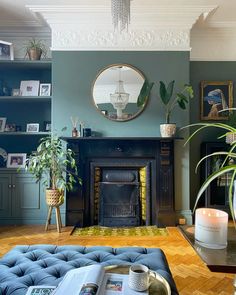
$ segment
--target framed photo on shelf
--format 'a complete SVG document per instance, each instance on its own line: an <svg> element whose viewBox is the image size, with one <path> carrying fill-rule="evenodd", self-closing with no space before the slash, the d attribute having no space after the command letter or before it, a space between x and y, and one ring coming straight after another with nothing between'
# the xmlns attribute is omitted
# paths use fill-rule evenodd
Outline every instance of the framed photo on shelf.
<svg viewBox="0 0 236 295"><path fill-rule="evenodd" d="M223 109L232 108L233 106L233 81L201 81L201 86L200 111L200 119L209 121L214 120L214 121L227 120L229 116L229 111L222 111Z"/></svg>
<svg viewBox="0 0 236 295"><path fill-rule="evenodd" d="M6 121L6 117L0 117L0 132L4 132L5 130Z"/></svg>
<svg viewBox="0 0 236 295"><path fill-rule="evenodd" d="M41 83L40 86L39 95L42 96L50 96L51 92L51 84L49 83Z"/></svg>
<svg viewBox="0 0 236 295"><path fill-rule="evenodd" d="M7 42L0 40L0 60L14 60L13 46L12 43Z"/></svg>
<svg viewBox="0 0 236 295"><path fill-rule="evenodd" d="M26 132L39 132L39 123L31 123L27 124L26 128Z"/></svg>
<svg viewBox="0 0 236 295"><path fill-rule="evenodd" d="M51 121L44 121L44 131L49 132L51 131Z"/></svg>
<svg viewBox="0 0 236 295"><path fill-rule="evenodd" d="M30 80L26 81L21 81L20 86L20 91L22 96L38 96L39 92L39 86L40 82L36 80Z"/></svg>
<svg viewBox="0 0 236 295"><path fill-rule="evenodd" d="M7 168L21 168L25 167L26 155L26 153L8 153L7 162Z"/></svg>

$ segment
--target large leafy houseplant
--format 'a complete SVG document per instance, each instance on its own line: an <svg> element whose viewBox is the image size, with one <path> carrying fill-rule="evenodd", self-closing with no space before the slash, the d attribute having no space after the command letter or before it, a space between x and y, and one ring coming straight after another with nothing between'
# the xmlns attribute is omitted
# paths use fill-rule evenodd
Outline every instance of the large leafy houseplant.
<svg viewBox="0 0 236 295"><path fill-rule="evenodd" d="M197 195L194 206L193 211L195 211L200 198L204 192L211 183L213 181L222 175L230 172L232 176L231 176L229 188L229 203L230 211L236 228L235 215L233 204L233 193L235 188L234 185L234 180L236 180L236 151L235 153L236 145L236 139L233 139L230 143L230 147L228 151L218 151L205 156L201 158L196 167L196 170L202 162L208 158L217 156L224 157L224 161L218 169L208 176L200 188ZM215 128L225 131L222 135L218 137L219 139L234 136L236 133L236 128L228 124L224 123L197 123L193 124L183 127L182 129L190 127L198 127L189 137L186 142L186 143L190 141L196 134L208 128Z"/></svg>
<svg viewBox="0 0 236 295"><path fill-rule="evenodd" d="M163 81L160 81L159 94L161 100L164 105L165 109L165 120L166 124L169 124L171 115L175 107L178 106L182 109L185 110L188 103L191 98L193 98L193 91L192 86L185 84L183 89L179 92L175 93L173 97L174 91L174 86L175 82L174 80L170 82L169 81L167 87Z"/></svg>
<svg viewBox="0 0 236 295"><path fill-rule="evenodd" d="M53 136L48 136L41 139L36 151L29 156L26 161L26 169L35 176L36 180L38 181L42 180L47 187L47 191L52 191L57 192L58 201L58 205L62 204L64 200L64 190L72 190L74 185L78 180L80 183L80 178L78 177L78 173L76 163L71 149L66 149L63 144L62 139L55 135L51 135ZM55 203L50 204L50 201L47 201L48 205L55 205Z"/></svg>

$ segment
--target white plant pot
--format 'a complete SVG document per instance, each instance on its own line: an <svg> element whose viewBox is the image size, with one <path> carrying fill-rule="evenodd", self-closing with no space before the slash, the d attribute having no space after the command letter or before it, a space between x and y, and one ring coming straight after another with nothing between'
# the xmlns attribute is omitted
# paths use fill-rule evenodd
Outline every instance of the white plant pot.
<svg viewBox="0 0 236 295"><path fill-rule="evenodd" d="M160 127L160 132L162 137L171 137L175 136L176 130L176 124L161 124Z"/></svg>

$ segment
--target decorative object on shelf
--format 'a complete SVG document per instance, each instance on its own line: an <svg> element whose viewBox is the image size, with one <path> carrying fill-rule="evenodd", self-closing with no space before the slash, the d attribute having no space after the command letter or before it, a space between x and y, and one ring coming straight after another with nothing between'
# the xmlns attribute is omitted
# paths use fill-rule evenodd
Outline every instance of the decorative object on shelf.
<svg viewBox="0 0 236 295"><path fill-rule="evenodd" d="M39 86L40 82L36 80L30 80L26 81L21 81L20 85L20 89L22 96L38 96L39 92Z"/></svg>
<svg viewBox="0 0 236 295"><path fill-rule="evenodd" d="M39 123L28 123L26 127L26 132L39 132Z"/></svg>
<svg viewBox="0 0 236 295"><path fill-rule="evenodd" d="M14 60L14 56L13 47L12 43L7 42L0 40L0 60Z"/></svg>
<svg viewBox="0 0 236 295"><path fill-rule="evenodd" d="M132 66L125 64L115 64L107 67L98 74L93 84L92 91L94 103L96 107L103 116L113 121L122 122L133 119L141 113L145 108L153 83L148 83L143 74L139 70Z"/></svg>
<svg viewBox="0 0 236 295"><path fill-rule="evenodd" d="M77 125L79 121L79 119L80 118L71 116L70 118L72 123L73 128L72 131L72 137L80 137L81 133L80 135L80 131L77 130Z"/></svg>
<svg viewBox="0 0 236 295"><path fill-rule="evenodd" d="M230 117L228 112L221 112L221 110L232 108L233 100L233 81L201 81L201 120L205 120L209 121L212 120L216 121L222 120L226 120Z"/></svg>
<svg viewBox="0 0 236 295"><path fill-rule="evenodd" d="M44 131L49 132L51 132L51 121L44 121Z"/></svg>
<svg viewBox="0 0 236 295"><path fill-rule="evenodd" d="M20 125L16 125L16 127L15 131L18 132L22 131L22 127Z"/></svg>
<svg viewBox="0 0 236 295"><path fill-rule="evenodd" d="M23 168L25 167L26 157L26 153L8 153L7 164L7 168Z"/></svg>
<svg viewBox="0 0 236 295"><path fill-rule="evenodd" d="M197 165L196 170L203 161L210 157L215 157L217 156L224 157L222 164L214 171L209 175L200 188L198 192L193 210L194 212L202 195L211 183L211 182L224 175L230 173L231 177L229 181L229 188L228 192L229 196L228 201L230 210L234 223L236 229L236 224L235 220L236 214L233 208L233 193L234 181L236 178L236 167L235 163L236 159L236 154L234 151L236 147L236 141L232 141L229 151L217 151L205 156L199 161ZM228 124L215 122L213 123L197 123L186 126L181 128L182 129L194 127L199 127L190 135L185 144L187 144L195 135L204 130L210 128L215 128L224 132L219 138L225 138L227 134L232 134L236 133L236 128Z"/></svg>
<svg viewBox="0 0 236 295"><path fill-rule="evenodd" d="M20 89L12 89L12 96L21 96L22 95Z"/></svg>
<svg viewBox="0 0 236 295"><path fill-rule="evenodd" d="M51 84L49 83L42 83L40 84L39 95L42 96L50 96L51 94Z"/></svg>
<svg viewBox="0 0 236 295"><path fill-rule="evenodd" d="M42 55L45 59L46 57L47 52L45 44L41 41L43 40L36 40L35 38L31 38L25 46L26 50L26 52L25 56L29 55L28 56L30 60L40 60Z"/></svg>
<svg viewBox="0 0 236 295"><path fill-rule="evenodd" d="M126 29L128 32L128 26L130 22L130 1L132 0L111 0L111 7L112 21L114 28L115 31L119 31L120 33L124 30Z"/></svg>
<svg viewBox="0 0 236 295"><path fill-rule="evenodd" d="M4 132L5 131L6 121L7 118L5 117L0 117L0 132Z"/></svg>
<svg viewBox="0 0 236 295"><path fill-rule="evenodd" d="M0 80L0 96L10 96L11 94L11 89L4 80Z"/></svg>
<svg viewBox="0 0 236 295"><path fill-rule="evenodd" d="M83 137L90 137L92 135L91 132L91 128L83 128Z"/></svg>
<svg viewBox="0 0 236 295"><path fill-rule="evenodd" d="M16 124L12 123L10 124L6 124L5 127L5 132L15 132L16 130Z"/></svg>
<svg viewBox="0 0 236 295"><path fill-rule="evenodd" d="M80 178L78 177L78 173L76 164L73 153L71 149L66 149L61 138L55 135L45 137L40 139L40 143L38 147L36 152L32 153L26 160L26 169L35 176L37 181L43 180L43 183L47 186L46 193L46 201L49 206L49 212L48 217L51 215L52 207L56 207L57 216L61 215L60 214L59 207L64 201L64 191L67 190L69 191L72 190L75 183L80 182ZM60 233L60 217L59 217L58 224L58 230ZM49 218L48 218L45 229L47 230L49 222Z"/></svg>
<svg viewBox="0 0 236 295"><path fill-rule="evenodd" d="M220 210L207 208L200 208L196 210L195 221L195 241L202 246L207 248L216 249L223 249L227 247L228 220L228 214L225 212Z"/></svg>
<svg viewBox="0 0 236 295"><path fill-rule="evenodd" d="M6 166L7 158L7 154L6 150L5 150L2 148L0 148L0 167L5 167Z"/></svg>
<svg viewBox="0 0 236 295"><path fill-rule="evenodd" d="M160 81L159 95L160 95L161 100L164 105L165 109L165 120L166 120L165 124L161 124L160 127L161 136L164 137L171 137L175 135L176 129L176 124L174 123L170 123L170 117L174 109L177 105L182 109L185 110L187 104L192 97L193 99L193 91L192 86L185 84L183 89L182 90L182 91L176 93L174 97L173 98L173 93L175 81L174 80L169 83L167 87L166 86L163 81Z"/></svg>

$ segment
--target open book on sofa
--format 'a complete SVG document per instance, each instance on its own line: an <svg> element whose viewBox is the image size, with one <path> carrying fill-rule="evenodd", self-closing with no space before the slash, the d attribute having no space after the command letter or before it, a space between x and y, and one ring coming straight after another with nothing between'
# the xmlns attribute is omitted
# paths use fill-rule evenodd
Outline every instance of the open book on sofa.
<svg viewBox="0 0 236 295"><path fill-rule="evenodd" d="M53 291L52 295L66 295L64 294L73 295L123 295L121 294L130 295L134 295L149 294L146 292L137 292L129 288L128 283L128 275L111 273L105 273L104 267L100 265L90 265L92 266L83 267L69 271L65 276L57 288Z"/></svg>

